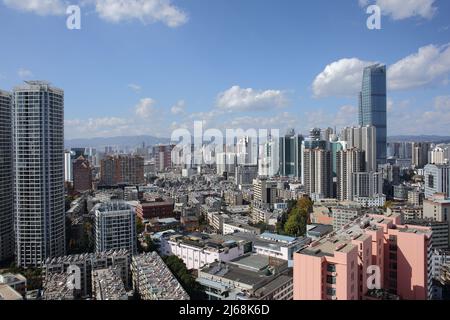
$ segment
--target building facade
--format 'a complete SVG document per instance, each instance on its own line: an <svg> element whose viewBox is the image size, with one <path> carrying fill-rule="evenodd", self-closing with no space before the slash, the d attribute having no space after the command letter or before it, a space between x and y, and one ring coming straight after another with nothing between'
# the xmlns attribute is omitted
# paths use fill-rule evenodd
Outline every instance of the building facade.
<svg viewBox="0 0 450 320"><path fill-rule="evenodd" d="M386 73L386 66L378 64L364 68L362 87L359 98L359 122L360 126L374 126L376 129L376 143L377 147L376 154L378 164L382 164L386 162L387 148L387 96Z"/></svg>
<svg viewBox="0 0 450 320"><path fill-rule="evenodd" d="M16 238L16 257L17 265L24 267L38 267L47 257L62 256L65 252L64 171L64 92L42 81L27 81L24 85L14 88L13 94L14 160L14 188L15 198L14 203Z"/></svg>
<svg viewBox="0 0 450 320"><path fill-rule="evenodd" d="M14 219L13 214L13 177L12 130L12 97L10 93L0 90L0 175L0 261L2 261L12 257L14 253L14 228L13 223Z"/></svg>

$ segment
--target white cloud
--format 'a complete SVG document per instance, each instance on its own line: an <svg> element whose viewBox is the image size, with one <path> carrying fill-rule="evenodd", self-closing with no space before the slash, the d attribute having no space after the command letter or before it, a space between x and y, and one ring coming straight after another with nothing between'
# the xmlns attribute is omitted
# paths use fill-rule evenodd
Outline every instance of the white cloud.
<svg viewBox="0 0 450 320"><path fill-rule="evenodd" d="M279 90L269 90L263 91L250 88L244 89L238 86L234 86L229 89L219 94L217 100L217 106L221 109L229 111L266 110L273 108L281 107L286 105L287 99L284 92Z"/></svg>
<svg viewBox="0 0 450 320"><path fill-rule="evenodd" d="M128 84L128 88L129 88L135 92L136 92L136 93L141 91L142 87L141 86L137 84L131 83L132 84Z"/></svg>
<svg viewBox="0 0 450 320"><path fill-rule="evenodd" d="M390 16L394 20L401 20L413 17L419 17L427 19L430 19L434 16L438 9L434 6L435 0L358 0L358 4L362 7L366 7L370 4L374 4L378 5L381 9L383 15Z"/></svg>
<svg viewBox="0 0 450 320"><path fill-rule="evenodd" d="M402 90L415 88L431 84L439 80L445 80L445 78L450 72L450 44L442 46L429 45L419 48L418 52L402 59L389 67L387 75L388 75L388 85L391 90Z"/></svg>
<svg viewBox="0 0 450 320"><path fill-rule="evenodd" d="M185 110L186 104L184 100L179 100L175 105L171 107L171 112L173 115L177 115L184 114L185 112Z"/></svg>
<svg viewBox="0 0 450 320"><path fill-rule="evenodd" d="M27 78L33 77L33 73L29 70L24 68L20 68L18 71L18 75L19 77L24 79Z"/></svg>
<svg viewBox="0 0 450 320"><path fill-rule="evenodd" d="M393 91L406 90L422 87L436 83L447 84L450 73L450 43L442 46L430 45L419 48L417 53L412 54L396 62L392 65L388 67L387 76L387 83L388 89ZM313 80L312 88L314 97L319 98L334 96L356 96L361 89L362 78L364 68L375 63L362 60L355 58L338 60L326 66L324 70Z"/></svg>
<svg viewBox="0 0 450 320"><path fill-rule="evenodd" d="M376 3L382 9L382 13L386 15L391 16L393 20L401 20L417 16L423 18L427 19L431 19L435 14L438 9L434 6L435 0L377 0Z"/></svg>
<svg viewBox="0 0 450 320"><path fill-rule="evenodd" d="M450 112L450 96L439 96L435 98L435 104L434 102L435 108L438 111L446 112L444 111Z"/></svg>
<svg viewBox="0 0 450 320"><path fill-rule="evenodd" d="M154 108L155 102L153 99L149 98L142 98L139 103L136 105L135 110L136 115L146 119L154 115L155 110Z"/></svg>
<svg viewBox="0 0 450 320"><path fill-rule="evenodd" d="M65 14L66 7L64 2L60 0L3 0L3 3L7 6L14 9L26 12L30 12L35 13L42 16L49 15L61 15Z"/></svg>
<svg viewBox="0 0 450 320"><path fill-rule="evenodd" d="M158 22L162 22L170 27L177 27L184 24L188 21L188 17L186 13L171 3L171 0L96 0L96 10L100 17L105 20L111 22L119 22L137 19L146 24Z"/></svg>
<svg viewBox="0 0 450 320"><path fill-rule="evenodd" d="M316 77L312 85L314 97L321 98L332 96L355 96L360 91L363 73L364 68L375 63L373 62L364 61L357 58L351 58L349 59L342 59L334 62L326 66L324 70L318 75Z"/></svg>

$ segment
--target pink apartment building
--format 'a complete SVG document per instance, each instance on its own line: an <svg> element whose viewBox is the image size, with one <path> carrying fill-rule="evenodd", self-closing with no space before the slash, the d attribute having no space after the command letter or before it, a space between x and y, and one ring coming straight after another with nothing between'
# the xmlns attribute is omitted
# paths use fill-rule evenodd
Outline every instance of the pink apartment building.
<svg viewBox="0 0 450 320"><path fill-rule="evenodd" d="M402 225L402 215L396 214L389 215L366 215L349 224L343 228L313 243L294 254L294 300L360 300L365 298L369 290L367 284L369 266L378 266L380 273L380 287L398 296L402 299L429 299L431 292L431 230L426 227Z"/></svg>

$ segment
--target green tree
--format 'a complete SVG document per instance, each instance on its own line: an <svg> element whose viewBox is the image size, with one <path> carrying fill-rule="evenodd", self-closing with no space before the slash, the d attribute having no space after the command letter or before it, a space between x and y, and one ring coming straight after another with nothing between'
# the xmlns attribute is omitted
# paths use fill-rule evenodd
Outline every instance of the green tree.
<svg viewBox="0 0 450 320"><path fill-rule="evenodd" d="M145 226L140 218L137 218L136 221L136 230L137 234L140 234L144 232L145 230Z"/></svg>

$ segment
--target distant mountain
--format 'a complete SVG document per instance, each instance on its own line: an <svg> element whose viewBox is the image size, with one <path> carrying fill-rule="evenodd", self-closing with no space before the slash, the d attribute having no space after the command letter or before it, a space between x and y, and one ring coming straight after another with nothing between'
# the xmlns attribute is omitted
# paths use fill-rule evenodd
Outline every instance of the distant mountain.
<svg viewBox="0 0 450 320"><path fill-rule="evenodd" d="M141 146L143 142L147 146L151 146L159 144L169 143L171 139L167 138L158 138L158 137L142 135L143 136L123 136L104 138L97 138L75 139L71 139L65 140L65 147L68 148L84 147L103 148L106 146L131 147Z"/></svg>
<svg viewBox="0 0 450 320"><path fill-rule="evenodd" d="M387 138L388 142L423 142L442 143L449 143L450 141L450 136L425 135L414 136L404 135L401 135L397 136L391 136Z"/></svg>

